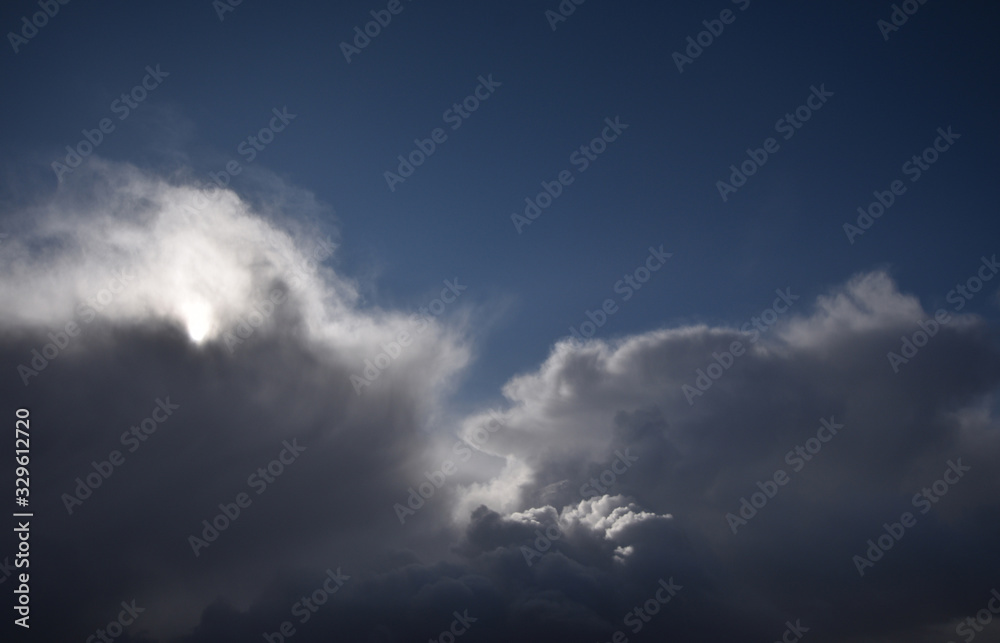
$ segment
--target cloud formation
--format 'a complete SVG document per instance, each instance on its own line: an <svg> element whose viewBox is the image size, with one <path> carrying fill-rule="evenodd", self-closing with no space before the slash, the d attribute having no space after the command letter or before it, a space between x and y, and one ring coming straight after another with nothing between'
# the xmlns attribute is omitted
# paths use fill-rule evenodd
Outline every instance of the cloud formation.
<svg viewBox="0 0 1000 643"><path fill-rule="evenodd" d="M617 630L641 640L667 634L677 640L774 640L799 619L815 641L939 640L960 610L995 585L1000 479L991 464L1000 455L995 397L1000 370L996 331L973 315L954 315L898 374L885 358L930 315L883 271L857 275L811 304L802 301L753 344L739 328L699 326L659 329L610 341L561 339L538 369L512 377L503 388L504 407L456 417L449 394L470 363L475 335L461 301L453 313L434 318L360 395L349 378L413 324L412 313L367 306L360 286L336 270L337 235L319 223L322 208L300 194L277 200L308 205L306 212L287 212L122 165L93 162L71 175L52 202L8 216L10 236L0 248L0 294L10 303L0 314L0 355L10 365L2 395L8 406L30 407L35 428L32 500L38 514L37 602L65 606L59 618L43 626L52 637L84 638L117 616L124 600L145 608L121 640L242 642L293 627L295 640L403 641L435 637L463 614L466 641L610 640ZM457 468L403 525L392 507L450 458ZM854 560L907 510L917 522L862 575ZM722 371L692 404L683 391L713 359ZM969 469L941 495L934 485L958 459ZM176 408L149 433L142 422L169 400ZM913 498L926 488L936 497L924 514ZM736 341L745 345L739 359L717 361ZM476 437L499 415L486 440Z"/></svg>

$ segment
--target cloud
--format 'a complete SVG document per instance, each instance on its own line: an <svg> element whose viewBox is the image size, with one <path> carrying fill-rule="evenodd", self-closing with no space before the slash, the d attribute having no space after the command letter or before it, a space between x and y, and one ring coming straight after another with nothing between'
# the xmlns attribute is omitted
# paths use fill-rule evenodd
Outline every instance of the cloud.
<svg viewBox="0 0 1000 643"><path fill-rule="evenodd" d="M11 214L11 234L0 256L0 291L9 303L0 317L0 348L8 371L3 396L8 405L30 408L35 425L53 427L33 444L34 504L54 522L38 539L60 554L38 564L38 597L67 605L64 626L99 622L102 611L134 596L148 609L140 625L162 638L196 625L204 608L221 596L244 608L277 575L302 567L357 564L386 555L380 534L393 529L399 549L405 542L390 508L398 493L426 467L425 432L451 382L469 360L465 329L443 317L414 320L410 313L363 308L353 284L330 268L330 237L307 225L315 212L285 212L300 231L229 192L212 194L191 185L175 184L126 165L92 162L68 178L60 195L31 211ZM403 330L412 331L412 343L360 396L349 379ZM254 501L213 544L194 555L189 539L242 492ZM307 449L259 495L247 479L280 456L285 441L296 439ZM180 407L133 451L126 433L150 414L158 398ZM111 460L112 450L125 460L80 505L67 501L81 480ZM91 578L108 578L99 588L79 595Z"/></svg>
<svg viewBox="0 0 1000 643"><path fill-rule="evenodd" d="M0 313L0 355L9 370L1 395L8 408L29 407L32 417L32 507L39 517L32 539L32 596L40 605L63 605L59 618L39 625L51 637L86 637L118 615L123 599L146 609L121 640L246 642L291 622L296 640L398 641L436 637L464 609L475 619L463 641L609 640L618 629L632 637L723 640L779 638L788 620L802 619L814 641L938 640L952 617L993 587L1000 484L996 393L1000 367L995 330L974 315L955 315L898 374L885 358L930 315L883 271L859 275L808 305L802 302L756 341L736 328L699 326L659 329L610 341L558 341L539 368L513 377L504 387L503 423L477 439L497 411L475 412L451 424L454 384L470 363L475 336L463 307L432 320L360 395L349 378L415 322L409 312L367 306L360 285L337 268L338 238L321 204L277 182L271 198L253 199L156 176L131 166L93 161L69 176L51 202L10 214L0 255L0 292L9 304ZM392 508L454 452L455 439L464 440L472 457L402 526ZM852 560L907 510L917 523L862 577ZM691 404L682 389L736 341L746 348ZM959 459L970 468L924 515L911 501ZM304 621L295 611L337 570L349 579ZM125 438L166 399L177 408L132 450ZM731 515L756 493L771 496L733 533ZM68 512L65 498L95 471L101 483ZM275 290L286 295L263 309Z"/></svg>
<svg viewBox="0 0 1000 643"><path fill-rule="evenodd" d="M586 522L612 540L621 519L629 525L639 516L673 515L672 525L703 547L700 568L726 563L720 584L732 595L712 608L736 616L748 605L757 616L770 615L774 627L801 615L834 641L846 636L893 637L889 626L870 627L879 606L904 622L921 625L906 635L939 629L962 603L943 592L967 595L996 582L977 561L997 559L989 540L997 535L996 493L1000 480L991 464L1000 452L995 396L1000 375L995 331L974 315L958 315L936 333L903 372L894 372L885 356L934 315L923 310L916 298L900 293L886 272L862 273L817 299L810 311L787 317L757 341L735 329L698 327L659 330L614 341L560 341L537 371L514 377L503 389L510 404L507 427L489 443L491 453L508 461L505 470L519 491L510 518L521 522L542 514L561 524L578 519L585 497L606 486L609 493L596 502L616 507ZM875 570L860 576L853 559L907 510L918 516L917 525ZM692 405L681 391L716 356L730 350L735 341L747 348ZM931 487L958 458L972 469L946 496L915 506L912 496ZM741 524L725 517L739 514L742 499L773 488L775 496ZM601 560L644 557L653 544L637 541ZM612 468L628 448L636 462ZM772 482L778 469L785 471L784 486ZM880 592L892 592L893 601L875 600ZM466 493L476 499L481 489L473 484ZM844 425L834 436L824 426ZM477 414L467 427L485 419Z"/></svg>

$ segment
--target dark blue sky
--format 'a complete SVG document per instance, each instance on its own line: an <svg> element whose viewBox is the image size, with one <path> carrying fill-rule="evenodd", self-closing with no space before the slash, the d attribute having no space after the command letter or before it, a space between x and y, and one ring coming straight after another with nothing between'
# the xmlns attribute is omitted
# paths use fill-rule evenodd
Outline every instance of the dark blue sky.
<svg viewBox="0 0 1000 643"><path fill-rule="evenodd" d="M297 118L254 161L333 206L343 240L339 268L348 275L379 274L366 288L367 303L400 308L423 305L442 279L456 277L469 285L468 298L480 301L502 298L513 303L484 337L482 358L468 381L482 394L544 357L550 345L612 293L613 283L639 265L651 244L675 253L670 265L598 332L606 337L691 321L738 323L767 304L770 291L781 286L811 297L859 271L888 265L902 287L934 305L998 238L992 187L998 169L994 42L990 30L998 9L983 3L928 3L885 42L876 24L892 11L877 3L825 5L716 2L671 6L654 3L618 4L594 1L583 4L552 32L541 3L402 2L403 9L348 65L339 47L381 7L357 4L243 2L220 21L210 2L68 4L30 41L3 57L6 179L33 196L56 188L50 162L109 113L110 102L142 79L144 66L159 64L170 76L99 146L99 155L155 168L171 167L181 155L202 180L238 155L237 145L268 122L272 108L286 106ZM840 226L901 175L901 164L931 144L938 128L950 126L963 137L854 246ZM630 128L519 236L509 216L570 165L569 154L600 133L605 117L617 117ZM800 105L820 83L834 96L726 203L714 184L772 135L777 120ZM391 192L382 176L438 126L449 136L411 178ZM670 56L728 7L736 19L680 74ZM441 120L444 111L473 92L482 74L502 84L456 131ZM9 28L36 5L7 3L1 22ZM973 307L992 317L997 308L979 300Z"/></svg>

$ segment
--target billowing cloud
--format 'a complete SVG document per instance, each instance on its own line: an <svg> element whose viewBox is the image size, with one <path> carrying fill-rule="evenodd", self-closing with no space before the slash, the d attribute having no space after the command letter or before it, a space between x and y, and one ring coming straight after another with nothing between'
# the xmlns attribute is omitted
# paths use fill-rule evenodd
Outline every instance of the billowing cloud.
<svg viewBox="0 0 1000 643"><path fill-rule="evenodd" d="M425 432L453 378L469 361L462 318L386 311L362 303L354 286L335 272L335 233L308 223L315 212L287 212L281 220L227 192L215 193L155 177L129 166L95 162L73 175L51 202L12 216L11 234L0 253L3 298L18 305L4 307L1 351L8 369L4 397L9 407L29 407L38 435L33 445L33 502L52 523L35 538L59 555L35 562L39 576L63 581L36 585L38 595L68 606L65 623L79 626L134 595L147 610L140 623L157 636L178 634L197 623L204 608L220 596L244 608L276 574L301 567L359 564L405 544L390 508L399 490L421 474ZM208 525L243 492L253 501L213 543ZM90 577L110 580L80 596ZM380 365L375 378L364 375L369 362ZM293 459L286 444L304 448ZM396 533L396 545L377 536Z"/></svg>
<svg viewBox="0 0 1000 643"><path fill-rule="evenodd" d="M0 314L0 353L8 366L5 406L32 409L33 595L40 605L62 605L60 617L42 625L52 637L85 638L119 616L123 600L145 608L120 640L244 642L292 628L294 640L418 641L462 628L462 641L610 640L618 630L637 640L669 635L677 640L775 640L800 621L818 641L940 640L964 605L988 600L1000 526L996 395L1000 366L995 330L975 316L954 312L899 370L886 357L933 316L882 272L858 275L813 303L798 301L763 333L706 325L661 329L608 341L558 341L538 369L512 377L503 389L505 404L456 420L449 394L471 360L473 335L461 300L447 315L427 318L368 305L361 286L337 269L337 235L308 197L291 198L308 212L287 211L120 165L95 162L71 175L51 202L10 216L9 236L0 249L0 292L9 303ZM892 543L870 557L868 541ZM396 508L418 505L402 521Z"/></svg>
<svg viewBox="0 0 1000 643"><path fill-rule="evenodd" d="M760 620L760 637L779 637L784 620L800 617L826 640L888 640L905 634L886 623L871 626L879 610L888 610L912 640L935 640L962 601L996 583L980 561L996 560L990 542L997 535L996 494L1000 480L991 464L1000 455L995 396L1000 375L995 331L975 316L951 312L947 322L933 325L934 311L925 311L916 298L900 293L887 273L875 272L856 276L809 306L801 302L763 334L752 329L693 327L660 330L610 341L561 341L537 371L515 377L505 386L507 425L487 442L488 453L505 459L508 484L496 478L489 485L510 489L511 521L534 524L544 515L555 525L576 521L587 507L611 503L616 508L586 522L611 543L620 523L612 518L672 515L671 525L699 545L699 569L724 566L713 609ZM869 551L869 539L877 542L908 511L915 523L890 551ZM923 328L933 335L916 338L922 347L899 369L887 357ZM644 557L656 544L640 540L604 554L604 561ZM483 496L482 482L466 488L467 503ZM479 414L466 421L467 432L487 418ZM553 548L579 556L573 548L558 542ZM963 579L957 588L949 570ZM876 599L887 592L898 599Z"/></svg>

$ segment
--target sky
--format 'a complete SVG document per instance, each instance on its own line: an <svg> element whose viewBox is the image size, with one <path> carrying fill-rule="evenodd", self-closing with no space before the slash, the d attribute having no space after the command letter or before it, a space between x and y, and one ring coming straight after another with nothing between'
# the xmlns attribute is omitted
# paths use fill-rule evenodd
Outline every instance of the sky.
<svg viewBox="0 0 1000 643"><path fill-rule="evenodd" d="M0 552L0 585L9 599L5 640L169 643L283 641L758 641L864 643L996 640L999 614L1000 288L996 219L998 7L987 2L685 3L380 1L335 3L210 0L144 3L13 0L2 7L0 193L0 407L15 433L3 448L11 499Z"/></svg>

